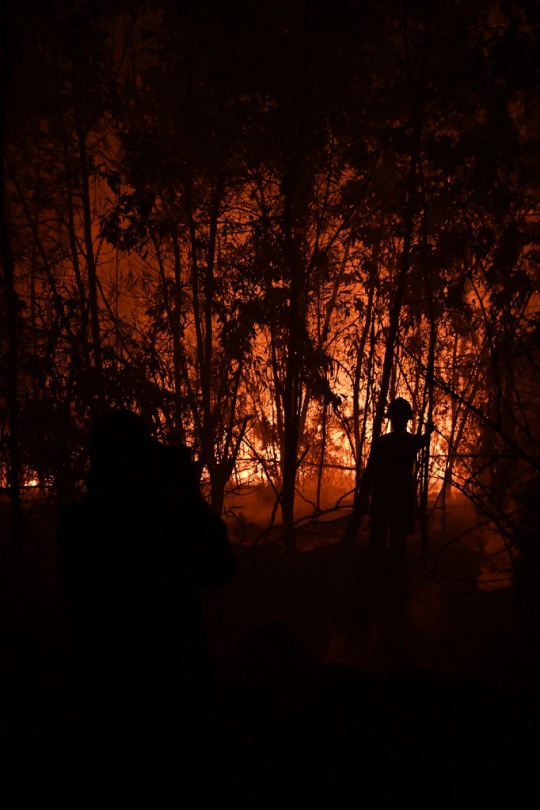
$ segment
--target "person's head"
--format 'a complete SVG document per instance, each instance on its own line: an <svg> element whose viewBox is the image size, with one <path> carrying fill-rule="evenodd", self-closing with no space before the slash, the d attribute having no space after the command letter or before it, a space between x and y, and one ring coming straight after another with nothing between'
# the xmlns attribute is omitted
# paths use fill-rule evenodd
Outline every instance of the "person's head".
<svg viewBox="0 0 540 810"><path fill-rule="evenodd" d="M391 402L387 410L387 416L391 421L393 430L402 431L406 430L408 422L413 418L413 412L410 403L402 397L398 397Z"/></svg>
<svg viewBox="0 0 540 810"><path fill-rule="evenodd" d="M119 477L123 476L132 477L140 474L147 462L151 440L150 430L143 418L132 411L121 409L109 411L97 418L91 429L89 443L89 450L91 471L94 476Z"/></svg>

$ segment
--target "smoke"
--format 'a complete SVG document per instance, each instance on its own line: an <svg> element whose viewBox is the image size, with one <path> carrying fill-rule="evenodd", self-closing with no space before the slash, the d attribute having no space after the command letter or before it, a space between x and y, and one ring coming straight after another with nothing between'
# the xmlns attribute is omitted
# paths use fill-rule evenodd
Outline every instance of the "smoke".
<svg viewBox="0 0 540 810"><path fill-rule="evenodd" d="M458 490L451 489L444 506L436 501L428 524L429 552L433 576L440 584L469 592L505 589L512 585L512 571L511 560L505 540L497 529L493 522L477 511L469 499Z"/></svg>
<svg viewBox="0 0 540 810"><path fill-rule="evenodd" d="M354 482L352 475L341 471L325 470L320 488L315 480L306 480L297 487L295 503L295 518L304 529L298 539L297 547L305 551L311 550L329 542L328 535L322 541L316 531L310 533L305 527L310 524L312 517L318 521L327 521L348 516L352 505L352 493ZM268 527L274 513L274 524L279 527L281 520L281 510L279 505L275 508L278 493L268 484L263 483L253 486L238 487L225 497L225 514L233 541L252 542Z"/></svg>

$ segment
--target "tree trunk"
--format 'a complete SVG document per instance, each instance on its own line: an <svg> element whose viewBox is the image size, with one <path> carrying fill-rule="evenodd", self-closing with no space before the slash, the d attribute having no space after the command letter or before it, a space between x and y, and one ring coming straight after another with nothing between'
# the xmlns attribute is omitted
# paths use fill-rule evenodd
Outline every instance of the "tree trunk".
<svg viewBox="0 0 540 810"><path fill-rule="evenodd" d="M284 242L287 264L290 274L289 313L287 352L283 395L284 433L282 470L283 474L281 501L284 543L287 548L295 547L294 526L294 507L300 435L300 423L302 400L302 345L304 337L305 303L304 274L294 241L292 222L292 200L294 185L296 181L296 166L284 180Z"/></svg>
<svg viewBox="0 0 540 810"><path fill-rule="evenodd" d="M79 113L76 106L75 111L76 130L78 142L81 177L81 195L83 214L83 228L88 285L90 317L90 326L92 338L93 358L96 372L97 392L98 405L103 406L106 400L102 359L98 293L97 268L95 259L92 232L92 213L91 209L86 134L80 120Z"/></svg>
<svg viewBox="0 0 540 810"><path fill-rule="evenodd" d="M7 389L6 394L9 430L7 443L8 457L7 479L8 493L12 516L12 528L13 540L17 548L22 552L24 536L24 527L21 497L21 481L22 469L20 449L20 422L18 392L19 368L19 320L20 302L15 287L15 270L6 203L6 179L5 175L6 127L10 77L10 4L2 4L2 49L0 83L0 255L3 271L4 303L7 335L6 362Z"/></svg>

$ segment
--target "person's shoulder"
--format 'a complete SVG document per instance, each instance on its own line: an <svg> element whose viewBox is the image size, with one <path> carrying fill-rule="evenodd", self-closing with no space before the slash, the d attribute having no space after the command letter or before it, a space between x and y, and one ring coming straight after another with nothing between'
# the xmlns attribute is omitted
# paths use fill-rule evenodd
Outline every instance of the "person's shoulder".
<svg viewBox="0 0 540 810"><path fill-rule="evenodd" d="M409 433L408 431L406 435L408 443L412 446L417 447L421 446L424 438L421 434L417 433Z"/></svg>
<svg viewBox="0 0 540 810"><path fill-rule="evenodd" d="M394 451L398 452L409 451L416 451L420 447L421 439L418 435L407 432L397 432L393 431L383 435L379 439L379 446L389 452Z"/></svg>
<svg viewBox="0 0 540 810"><path fill-rule="evenodd" d="M381 435L376 441L373 445L381 449L390 449L399 443L399 437L395 432L390 432Z"/></svg>
<svg viewBox="0 0 540 810"><path fill-rule="evenodd" d="M377 463L382 458L386 457L387 454L392 452L392 450L395 444L395 440L392 433L385 433L387 434L382 434L372 441L370 456L372 463Z"/></svg>
<svg viewBox="0 0 540 810"><path fill-rule="evenodd" d="M387 446L393 442L392 435L394 434L390 433L382 434L372 441L372 448L375 449Z"/></svg>

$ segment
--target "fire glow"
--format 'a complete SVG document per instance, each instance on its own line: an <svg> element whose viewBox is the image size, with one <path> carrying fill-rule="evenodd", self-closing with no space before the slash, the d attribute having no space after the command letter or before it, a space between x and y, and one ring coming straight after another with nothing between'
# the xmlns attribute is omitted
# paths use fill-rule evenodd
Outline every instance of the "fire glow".
<svg viewBox="0 0 540 810"><path fill-rule="evenodd" d="M302 21L277 17L265 33L275 39L262 58L249 37L218 54L203 36L196 57L184 22L151 6L135 18L121 10L104 19L99 10L88 10L87 30L98 34L103 48L99 70L95 48L42 39L44 28L59 29L53 10L47 11L15 75L13 93L22 105L6 144L6 183L12 259L8 334L10 388L1 429L7 451L0 457L0 474L11 492L26 477L68 490L84 480L84 429L106 407L129 407L147 416L160 440L189 444L214 510L222 512L231 493L266 486L278 502L287 541L292 543L297 500L309 491L314 513L331 507L337 493L357 491L373 438L383 430L386 404L398 395L412 402L414 432L435 423L430 450L420 458L416 477L422 509L455 485L503 528L518 511L521 494L538 473L539 404L536 389L539 321L538 200L533 153L538 123L526 99L528 74L497 87L497 105L492 99L497 47L514 28L501 10L495 28L479 18L466 48L440 57L432 31L447 31L449 20L434 8L433 28L412 16L399 26L385 7L374 32L340 18L340 36L313 63L311 47L328 28L314 11L311 45L291 32L305 29ZM479 72L472 97L468 76L467 53L476 54ZM520 36L527 40L531 29L521 24ZM358 55L372 61L367 73Z"/></svg>

